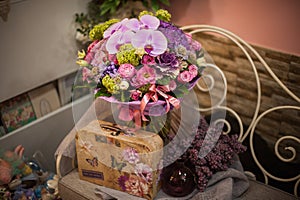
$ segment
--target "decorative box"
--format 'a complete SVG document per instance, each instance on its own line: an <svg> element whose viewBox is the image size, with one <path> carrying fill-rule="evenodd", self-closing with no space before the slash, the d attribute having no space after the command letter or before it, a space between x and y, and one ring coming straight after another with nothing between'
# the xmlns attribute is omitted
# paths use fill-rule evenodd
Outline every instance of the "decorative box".
<svg viewBox="0 0 300 200"><path fill-rule="evenodd" d="M76 139L76 148L78 163L78 167L80 179L110 188L126 192L130 194L148 199L153 199L160 188L160 176L162 165L162 159L163 142L158 134L153 133L142 130L133 131L129 131L129 129L122 127L122 129L117 125L108 122L95 120L77 132Z"/></svg>

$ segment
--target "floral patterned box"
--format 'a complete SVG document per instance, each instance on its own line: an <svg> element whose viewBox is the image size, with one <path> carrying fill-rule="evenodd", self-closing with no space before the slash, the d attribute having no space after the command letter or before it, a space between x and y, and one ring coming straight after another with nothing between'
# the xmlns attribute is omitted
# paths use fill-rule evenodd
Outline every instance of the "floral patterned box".
<svg viewBox="0 0 300 200"><path fill-rule="evenodd" d="M162 166L162 158L163 142L159 135L157 134L141 130L135 131L124 131L124 126L122 130L117 125L107 122L95 120L77 132L76 139L76 148L78 163L78 167L80 179L110 188L126 192L130 194L148 199L153 199L156 195L160 187L160 177Z"/></svg>

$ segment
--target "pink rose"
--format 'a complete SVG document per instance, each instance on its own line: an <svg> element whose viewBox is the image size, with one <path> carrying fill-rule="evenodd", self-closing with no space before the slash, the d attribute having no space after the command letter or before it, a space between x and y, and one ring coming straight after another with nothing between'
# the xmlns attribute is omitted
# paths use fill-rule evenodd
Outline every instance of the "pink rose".
<svg viewBox="0 0 300 200"><path fill-rule="evenodd" d="M136 72L136 70L134 66L130 64L121 64L118 70L118 72L122 78L130 78L134 76Z"/></svg>
<svg viewBox="0 0 300 200"><path fill-rule="evenodd" d="M194 65L189 65L189 67L188 68L190 73L192 77L192 79L196 77L198 74L198 68Z"/></svg>
<svg viewBox="0 0 300 200"><path fill-rule="evenodd" d="M193 78L190 72L188 71L183 71L183 72L179 74L178 79L179 82L184 83L190 82Z"/></svg>

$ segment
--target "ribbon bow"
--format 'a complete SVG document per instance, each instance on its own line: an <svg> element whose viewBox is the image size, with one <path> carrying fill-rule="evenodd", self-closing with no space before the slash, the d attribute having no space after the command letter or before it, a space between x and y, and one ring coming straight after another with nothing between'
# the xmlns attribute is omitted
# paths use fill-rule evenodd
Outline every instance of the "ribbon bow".
<svg viewBox="0 0 300 200"><path fill-rule="evenodd" d="M168 94L165 93L170 92L170 89L168 85L160 86L156 87L154 83L149 89L149 92L144 95L142 100L141 102L140 109L143 122L144 121L148 121L148 120L144 115L144 111L146 107L150 100L154 101L152 102L157 102L158 100L158 96L160 96L164 98L166 103L166 113L169 112L170 108L170 104L176 108L176 109L180 107L180 101L174 97Z"/></svg>

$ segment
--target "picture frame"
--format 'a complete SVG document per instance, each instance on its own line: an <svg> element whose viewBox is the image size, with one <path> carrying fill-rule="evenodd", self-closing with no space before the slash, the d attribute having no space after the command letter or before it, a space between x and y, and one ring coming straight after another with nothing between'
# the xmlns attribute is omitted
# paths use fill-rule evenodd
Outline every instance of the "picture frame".
<svg viewBox="0 0 300 200"><path fill-rule="evenodd" d="M55 87L54 83L50 83L48 84L40 87L29 92L28 93L30 99L34 109L37 118L38 118L42 117L59 108L60 108L60 102L56 87Z"/></svg>
<svg viewBox="0 0 300 200"><path fill-rule="evenodd" d="M28 95L29 94L25 93L23 94L22 94L0 103L0 112L2 124L4 129L6 133L12 132L20 127L25 125L37 119L32 105Z"/></svg>

